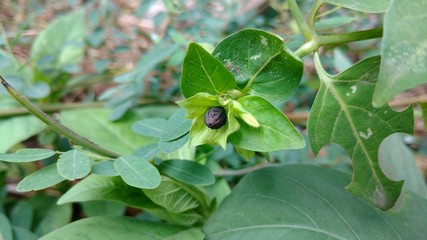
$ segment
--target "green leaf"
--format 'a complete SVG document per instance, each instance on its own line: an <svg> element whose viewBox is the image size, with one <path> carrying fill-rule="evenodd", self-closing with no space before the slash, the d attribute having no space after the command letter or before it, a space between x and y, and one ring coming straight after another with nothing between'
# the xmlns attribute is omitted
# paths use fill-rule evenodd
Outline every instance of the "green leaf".
<svg viewBox="0 0 427 240"><path fill-rule="evenodd" d="M187 184L201 186L210 185L215 183L215 179L210 169L209 168L194 161L188 160L167 160L160 163L159 168L160 171L170 177Z"/></svg>
<svg viewBox="0 0 427 240"><path fill-rule="evenodd" d="M403 182L388 179L381 170L378 163L378 149L382 141L389 135L396 132L413 133L413 119L412 106L401 112L396 112L388 107L374 108L371 103L376 80L378 76L379 64L379 57L369 58L357 63L347 70L335 76L328 75L322 68L318 55L315 55L315 65L322 83L312 108L308 122L308 131L312 150L316 155L322 146L332 142L340 144L347 152L353 160L353 178L347 189L354 194L369 200L382 209L387 209L393 206L400 193Z"/></svg>
<svg viewBox="0 0 427 240"><path fill-rule="evenodd" d="M136 150L133 154L134 155L140 157L144 159L149 160L153 159L153 158L161 153L159 146L159 144L149 144L147 145L142 147Z"/></svg>
<svg viewBox="0 0 427 240"><path fill-rule="evenodd" d="M180 226L170 225L159 223L146 222L128 217L106 216L101 216L99 217L95 217L78 220L39 239L42 240L62 240L65 236L70 239L80 239L84 240L95 239L165 239L168 237L174 240L173 236L187 230L187 228Z"/></svg>
<svg viewBox="0 0 427 240"><path fill-rule="evenodd" d="M301 148L305 146L305 141L286 116L274 107L271 103L264 99L256 96L246 96L238 100L257 120L260 125L258 128L251 127L238 118L240 125L240 129L229 137L229 141L238 147L253 151L266 152L284 149L290 149Z"/></svg>
<svg viewBox="0 0 427 240"><path fill-rule="evenodd" d="M200 92L205 92L213 94L219 94L232 89L236 86L236 81L231 73L230 73L225 66L202 47L195 43L190 43L188 51L183 63L183 68L181 82L181 90L186 98L190 97Z"/></svg>
<svg viewBox="0 0 427 240"><path fill-rule="evenodd" d="M65 180L65 178L61 176L58 172L56 164L52 164L50 165L45 167L27 176L21 181L18 184L16 188L17 191L23 192L35 190L39 190L47 188Z"/></svg>
<svg viewBox="0 0 427 240"><path fill-rule="evenodd" d="M71 221L72 213L72 208L71 204L66 204L64 205L55 205L50 208L46 213L43 219L37 227L35 232L40 236L42 236L57 229L66 225Z"/></svg>
<svg viewBox="0 0 427 240"><path fill-rule="evenodd" d="M46 127L46 125L38 119L32 116L15 116L11 118L1 119L0 122L0 133L7 133L7 137L0 137L0 153L5 153L11 147L18 143L27 139L30 137L35 135L43 131Z"/></svg>
<svg viewBox="0 0 427 240"><path fill-rule="evenodd" d="M146 118L155 117L166 117L170 116L171 112L176 111L176 107L165 107L152 106L142 108L129 112L119 120L112 123L108 118L110 111L105 109L89 109L66 111L61 112L60 122L70 128L77 133L110 150L122 154L130 154L140 147L147 144L155 142L155 138L145 137L135 133L131 129L132 124L136 121Z"/></svg>
<svg viewBox="0 0 427 240"><path fill-rule="evenodd" d="M159 144L159 148L161 151L162 152L168 154L173 152L179 149L189 142L190 138L190 134L186 134L181 137L172 141L160 141Z"/></svg>
<svg viewBox="0 0 427 240"><path fill-rule="evenodd" d="M5 240L13 240L12 229L12 227L8 219L4 214L0 213L0 239Z"/></svg>
<svg viewBox="0 0 427 240"><path fill-rule="evenodd" d="M12 225L19 227L21 227L27 229L31 229L33 218L33 209L31 205L26 201L19 201L13 208L11 212L11 217L10 217Z"/></svg>
<svg viewBox="0 0 427 240"><path fill-rule="evenodd" d="M16 152L17 153L7 154L0 154L0 161L13 162L31 162L40 160L48 158L54 155L55 155L55 151L47 149L44 149L33 148L29 149L21 149Z"/></svg>
<svg viewBox="0 0 427 240"><path fill-rule="evenodd" d="M197 188L187 185L166 177L162 176L161 184L157 188L153 189L143 189L143 192L155 203L163 207L169 211L173 213L182 213L188 210L197 208L198 207L205 202L204 196Z"/></svg>
<svg viewBox="0 0 427 240"><path fill-rule="evenodd" d="M322 0L325 2L336 5L351 9L358 11L370 13L378 13L385 12L387 9L389 5L391 0L378 0L374 1L368 0Z"/></svg>
<svg viewBox="0 0 427 240"><path fill-rule="evenodd" d="M58 18L45 29L37 35L37 37L32 46L31 51L31 59L36 62L43 59L52 58L50 66L52 68L60 69L68 65L77 64L83 59L84 53L84 39L87 33L87 25L84 20L85 14L85 9L80 10L65 16Z"/></svg>
<svg viewBox="0 0 427 240"><path fill-rule="evenodd" d="M122 204L117 202L107 201L87 201L89 202L85 202L81 203L82 209L83 207L84 212L87 217L104 216L106 215L111 216L122 216L126 209L126 206Z"/></svg>
<svg viewBox="0 0 427 240"><path fill-rule="evenodd" d="M168 119L167 124L167 125L163 130L160 140L163 141L170 141L175 140L181 137L187 133L189 132L191 125L192 121L186 118L185 119L186 111L183 109L181 109L176 112Z"/></svg>
<svg viewBox="0 0 427 240"><path fill-rule="evenodd" d="M205 239L204 236L203 232L198 228L191 228L187 230L186 230L169 237L168 237L163 240L176 240L180 239L195 240L201 240Z"/></svg>
<svg viewBox="0 0 427 240"><path fill-rule="evenodd" d="M417 162L413 154L404 143L404 134L393 134L385 139L381 144L378 157L381 168L385 174L393 179L404 179L403 192L408 191L415 193L419 196L423 197L427 199L427 186L418 166L417 167Z"/></svg>
<svg viewBox="0 0 427 240"><path fill-rule="evenodd" d="M160 174L157 169L150 163L146 160L142 158L134 156L122 156L114 161L114 166L117 171L121 176L126 183L132 186L145 189L152 189L158 187L160 183L161 179Z"/></svg>
<svg viewBox="0 0 427 240"><path fill-rule="evenodd" d="M303 64L300 59L284 48L283 40L274 35L264 31L252 29L245 29L229 36L219 43L212 54L222 62L232 73L236 79L240 88L245 89L242 91L250 90L251 94L260 96L272 101L279 101L287 99L295 93L297 89L303 73Z"/></svg>
<svg viewBox="0 0 427 240"><path fill-rule="evenodd" d="M29 230L25 228L21 227L13 226L13 232L14 240L35 240L39 239L37 235Z"/></svg>
<svg viewBox="0 0 427 240"><path fill-rule="evenodd" d="M92 165L92 167L91 172L94 174L104 176L118 176L119 174L114 167L114 162L112 161L101 161Z"/></svg>
<svg viewBox="0 0 427 240"><path fill-rule="evenodd" d="M77 150L71 150L62 154L59 159L57 163L58 171L60 175L69 180L73 180L82 178L86 176L90 173L91 167L91 161L88 156L82 152Z"/></svg>
<svg viewBox="0 0 427 240"><path fill-rule="evenodd" d="M382 42L381 54L382 58L378 83L375 90L373 102L374 106L381 106L385 104L397 94L403 91L420 85L427 82L427 40L427 31L421 30L427 20L424 9L427 8L427 1L394 0L385 15L384 24L384 36Z"/></svg>
<svg viewBox="0 0 427 240"><path fill-rule="evenodd" d="M136 133L141 134L139 135L154 137L159 138L163 135L162 134L163 129L165 129L167 125L167 121L166 119L158 118L149 118L151 119L147 119L135 122L132 126L132 130Z"/></svg>
<svg viewBox="0 0 427 240"><path fill-rule="evenodd" d="M363 199L356 197L343 188L352 179L349 174L319 167L307 165L286 165L261 169L245 176L207 221L203 229L207 239L215 240L242 239L248 240L269 239L372 239L374 235L376 239L424 239L427 233L427 213L427 200L411 194L405 195L403 207L397 212L382 211Z"/></svg>
<svg viewBox="0 0 427 240"><path fill-rule="evenodd" d="M61 204L75 202L82 202L98 200L109 200L118 202L137 208L157 208L143 193L139 188L132 187L127 184L119 177L109 177L93 175L90 175L76 184L70 189L58 200L58 204Z"/></svg>

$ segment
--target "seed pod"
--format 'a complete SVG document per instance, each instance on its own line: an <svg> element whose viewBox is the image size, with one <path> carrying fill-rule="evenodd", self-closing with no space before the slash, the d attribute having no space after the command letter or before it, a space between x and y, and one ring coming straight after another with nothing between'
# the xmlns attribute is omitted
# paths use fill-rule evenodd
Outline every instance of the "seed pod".
<svg viewBox="0 0 427 240"><path fill-rule="evenodd" d="M218 129L225 125L227 121L227 115L226 111L223 107L219 106L213 106L215 107L210 107L206 112L204 118L204 122L206 126L212 129Z"/></svg>

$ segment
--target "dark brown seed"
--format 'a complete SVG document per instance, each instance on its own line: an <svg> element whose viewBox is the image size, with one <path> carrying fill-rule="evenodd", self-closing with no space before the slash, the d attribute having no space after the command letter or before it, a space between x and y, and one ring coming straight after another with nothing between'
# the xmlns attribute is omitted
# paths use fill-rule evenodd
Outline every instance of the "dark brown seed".
<svg viewBox="0 0 427 240"><path fill-rule="evenodd" d="M227 114L224 108L220 106L216 106L209 108L206 112L204 118L204 122L206 126L212 129L218 129L225 125L227 121Z"/></svg>

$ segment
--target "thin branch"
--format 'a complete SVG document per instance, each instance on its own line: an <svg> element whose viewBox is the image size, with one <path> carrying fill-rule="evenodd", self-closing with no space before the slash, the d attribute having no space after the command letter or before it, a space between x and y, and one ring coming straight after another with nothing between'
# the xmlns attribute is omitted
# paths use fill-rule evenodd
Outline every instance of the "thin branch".
<svg viewBox="0 0 427 240"><path fill-rule="evenodd" d="M224 170L218 171L214 173L214 176L220 177L231 176L239 176L244 175L248 173L252 172L256 170L264 168L271 165L267 162L263 162L259 164L254 166L242 169L236 170Z"/></svg>
<svg viewBox="0 0 427 240"><path fill-rule="evenodd" d="M62 125L38 108L29 100L17 91L11 86L7 82L1 75L0 77L1 83L6 89L10 95L32 114L49 126L53 130L58 133L63 135L69 139L75 144L80 145L94 152L108 157L115 158L119 157L119 154L111 151L104 148L81 136L70 129Z"/></svg>
<svg viewBox="0 0 427 240"><path fill-rule="evenodd" d="M303 15L298 6L295 0L290 0L288 1L290 10L300 30L306 41L310 41L313 37L315 34L306 22Z"/></svg>

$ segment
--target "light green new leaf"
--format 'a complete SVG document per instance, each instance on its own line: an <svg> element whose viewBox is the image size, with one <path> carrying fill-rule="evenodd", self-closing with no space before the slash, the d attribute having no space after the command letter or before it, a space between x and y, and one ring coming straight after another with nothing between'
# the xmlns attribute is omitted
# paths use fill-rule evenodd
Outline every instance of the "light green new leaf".
<svg viewBox="0 0 427 240"><path fill-rule="evenodd" d="M52 58L52 68L61 68L70 65L79 63L83 59L84 53L84 39L87 33L87 25L85 22L85 10L82 9L71 14L59 18L52 22L48 27L38 34L36 40L35 40L31 49L31 59L36 62L41 60L44 58Z"/></svg>
<svg viewBox="0 0 427 240"><path fill-rule="evenodd" d="M332 142L340 144L352 158L353 164L353 178L347 189L354 194L369 200L382 209L388 209L392 207L399 196L403 182L388 179L381 170L378 163L378 150L381 143L386 137L395 132L403 132L411 134L413 130L413 117L412 106L401 112L396 112L388 107L374 108L371 103L374 89L378 74L380 57L369 58L357 63L347 70L335 76L328 75L322 68L318 55L315 54L315 63L317 71L321 80L321 87L317 95L308 120L308 130L312 151L317 154L324 145Z"/></svg>
<svg viewBox="0 0 427 240"><path fill-rule="evenodd" d="M374 106L381 106L385 104L397 94L403 91L425 83L427 83L427 31L423 30L427 21L427 15L424 13L427 8L427 1L397 0L393 0L386 14L384 21L384 33L381 52L382 58L378 83L375 90L373 102Z"/></svg>
<svg viewBox="0 0 427 240"><path fill-rule="evenodd" d="M205 203L204 195L196 188L179 182L174 180L167 177L162 176L162 180L160 186L155 189L143 189L143 192L155 203L163 207L169 211L173 213L182 213L188 210L193 209L199 207L201 203Z"/></svg>
<svg viewBox="0 0 427 240"><path fill-rule="evenodd" d="M229 136L228 140L238 147L253 151L268 152L283 149L293 149L305 147L305 141L285 115L274 107L271 103L264 99L256 96L246 96L238 100L257 120L260 125L258 128L254 128L248 125L240 119L238 119L241 128L236 132Z"/></svg>
<svg viewBox="0 0 427 240"><path fill-rule="evenodd" d="M303 71L303 64L301 60L285 49L283 40L272 34L264 31L252 29L245 29L229 36L219 43L212 54L222 62L232 73L236 79L239 87L246 90L250 90L252 94L260 96L273 101L279 101L287 99L295 93L301 79Z"/></svg>
<svg viewBox="0 0 427 240"><path fill-rule="evenodd" d="M160 171L168 176L187 184L201 186L210 185L214 183L215 179L210 169L209 168L194 161L188 160L175 160L167 160L160 163L159 168Z"/></svg>
<svg viewBox="0 0 427 240"><path fill-rule="evenodd" d="M123 181L120 177L109 177L93 175L90 175L75 185L70 189L58 200L58 204L77 202L82 202L98 200L107 200L120 202L135 208L156 208L157 206L149 199L144 195L141 189L130 186Z"/></svg>
<svg viewBox="0 0 427 240"><path fill-rule="evenodd" d="M76 150L71 150L62 154L59 159L57 163L58 171L60 175L69 180L73 180L82 178L86 176L90 173L91 167L91 161L87 155L80 151Z"/></svg>
<svg viewBox="0 0 427 240"><path fill-rule="evenodd" d="M186 98L190 97L200 92L205 92L213 94L218 94L233 89L236 85L236 81L231 73L227 69L225 66L202 47L195 43L190 43L188 51L183 63L183 70L181 80L181 90Z"/></svg>
<svg viewBox="0 0 427 240"><path fill-rule="evenodd" d="M146 189L152 189L158 187L160 183L161 179L159 171L150 163L146 160L140 157L132 156L122 156L114 161L114 166L117 171L125 182L130 185L136 187Z"/></svg>
<svg viewBox="0 0 427 240"><path fill-rule="evenodd" d="M427 234L427 200L412 194L404 196L402 208L395 212L387 211L382 211L363 199L359 198L344 190L344 186L351 180L351 175L341 172L310 165L286 165L284 166L264 168L245 176L234 189L232 193L226 198L205 224L203 229L207 239L214 240L224 240L243 239L248 240L271 239L337 239L344 240L379 239L424 239Z"/></svg>
<svg viewBox="0 0 427 240"><path fill-rule="evenodd" d="M29 149L21 149L16 152L17 153L7 154L0 154L0 161L13 162L31 162L40 160L48 158L54 155L55 155L55 151L47 149L44 149L33 148Z"/></svg>
<svg viewBox="0 0 427 240"><path fill-rule="evenodd" d="M39 190L47 188L65 180L65 178L61 176L58 172L56 164L52 164L50 165L45 167L27 176L21 181L18 184L16 188L17 191L26 192L26 191Z"/></svg>
<svg viewBox="0 0 427 240"><path fill-rule="evenodd" d="M187 228L180 226L149 222L145 222L134 218L113 216L100 216L98 217L92 217L76 221L47 235L39 239L42 240L61 240L65 237L69 239L79 239L83 240L96 239L171 239L179 239L174 237L174 235L179 236L180 232L188 230Z"/></svg>
<svg viewBox="0 0 427 240"><path fill-rule="evenodd" d="M374 0L376 1L368 0L321 0L323 1L332 4L355 10L358 11L370 13L378 13L385 12L387 9L389 5L391 0Z"/></svg>

